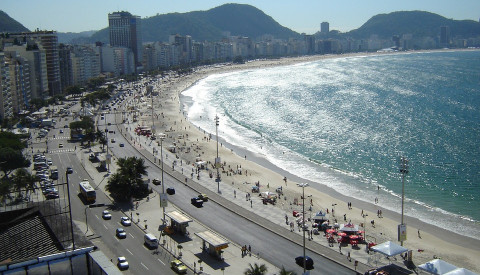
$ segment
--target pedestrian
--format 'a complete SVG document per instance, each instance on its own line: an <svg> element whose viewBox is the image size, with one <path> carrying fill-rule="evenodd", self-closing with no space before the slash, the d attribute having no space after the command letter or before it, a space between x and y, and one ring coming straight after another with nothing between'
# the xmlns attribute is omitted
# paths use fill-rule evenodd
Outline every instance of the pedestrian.
<svg viewBox="0 0 480 275"><path fill-rule="evenodd" d="M251 246L249 244L248 248L249 254L251 257Z"/></svg>
<svg viewBox="0 0 480 275"><path fill-rule="evenodd" d="M340 254L342 254L341 247L342 249L341 244L342 243L339 243L339 250Z"/></svg>
<svg viewBox="0 0 480 275"><path fill-rule="evenodd" d="M419 229L418 232L418 238L421 238L420 231Z"/></svg>
<svg viewBox="0 0 480 275"><path fill-rule="evenodd" d="M350 262L351 260L350 250L347 254L347 258Z"/></svg>
<svg viewBox="0 0 480 275"><path fill-rule="evenodd" d="M236 198L236 190L234 190L234 198Z"/></svg>
<svg viewBox="0 0 480 275"><path fill-rule="evenodd" d="M253 202L254 201L250 200L251 204L251 208L253 208Z"/></svg>
<svg viewBox="0 0 480 275"><path fill-rule="evenodd" d="M348 220L346 218L346 214L344 214L344 221Z"/></svg>
<svg viewBox="0 0 480 275"><path fill-rule="evenodd" d="M361 213L362 218L364 214L363 209L362 208Z"/></svg>
<svg viewBox="0 0 480 275"><path fill-rule="evenodd" d="M248 201L248 192L246 195L246 201Z"/></svg>

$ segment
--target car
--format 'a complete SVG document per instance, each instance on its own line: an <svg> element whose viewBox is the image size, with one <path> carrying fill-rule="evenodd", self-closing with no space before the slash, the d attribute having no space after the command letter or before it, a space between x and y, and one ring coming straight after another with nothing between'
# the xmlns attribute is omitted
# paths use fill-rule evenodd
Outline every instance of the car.
<svg viewBox="0 0 480 275"><path fill-rule="evenodd" d="M167 188L166 190L167 194L172 195L176 194L175 193L175 189L173 188Z"/></svg>
<svg viewBox="0 0 480 275"><path fill-rule="evenodd" d="M125 226L129 226L131 225L131 221L130 218L129 218L125 216L123 217L121 217L121 224Z"/></svg>
<svg viewBox="0 0 480 275"><path fill-rule="evenodd" d="M117 258L117 265L120 270L125 270L129 268L129 266L128 262L125 257L122 256Z"/></svg>
<svg viewBox="0 0 480 275"><path fill-rule="evenodd" d="M94 155L93 153L89 155L89 160L92 161L96 159L95 153Z"/></svg>
<svg viewBox="0 0 480 275"><path fill-rule="evenodd" d="M116 231L116 236L121 239L126 238L127 234L126 236L126 231L122 228L117 228Z"/></svg>
<svg viewBox="0 0 480 275"><path fill-rule="evenodd" d="M207 195L202 193L203 194L199 194L198 197L200 199L204 201L204 202L208 201L208 196Z"/></svg>
<svg viewBox="0 0 480 275"><path fill-rule="evenodd" d="M111 123L106 124L109 126L111 126Z"/></svg>
<svg viewBox="0 0 480 275"><path fill-rule="evenodd" d="M63 128L69 128L68 124L67 124L63 126L65 127Z"/></svg>
<svg viewBox="0 0 480 275"><path fill-rule="evenodd" d="M185 264L181 261L177 259L170 262L170 264L171 268L176 272L181 274L185 274L187 272L187 268Z"/></svg>
<svg viewBox="0 0 480 275"><path fill-rule="evenodd" d="M158 179L153 179L152 182L154 185L160 185L161 183L162 182Z"/></svg>
<svg viewBox="0 0 480 275"><path fill-rule="evenodd" d="M59 133L64 133L63 129L61 129L60 128Z"/></svg>
<svg viewBox="0 0 480 275"><path fill-rule="evenodd" d="M112 217L111 213L107 210L104 210L102 213L102 218L105 220L110 220Z"/></svg>
<svg viewBox="0 0 480 275"><path fill-rule="evenodd" d="M124 147L124 143L120 143L119 146L120 147Z"/></svg>
<svg viewBox="0 0 480 275"><path fill-rule="evenodd" d="M67 167L67 168L66 170L67 174L72 174L73 173L73 169L71 167Z"/></svg>
<svg viewBox="0 0 480 275"><path fill-rule="evenodd" d="M61 142L59 145L59 148L63 148L63 144Z"/></svg>
<svg viewBox="0 0 480 275"><path fill-rule="evenodd" d="M306 267L304 267L308 270L309 270L313 269L313 263L314 265L313 258L312 260L309 256L305 256L305 261ZM303 256L299 256L295 258L295 260L296 264L302 267L303 267L303 261L304 257Z"/></svg>
<svg viewBox="0 0 480 275"><path fill-rule="evenodd" d="M197 197L195 197L191 199L191 204L197 207L202 207L203 205L203 200Z"/></svg>
<svg viewBox="0 0 480 275"><path fill-rule="evenodd" d="M49 159L48 158L47 163L49 166L53 165L53 163L51 159Z"/></svg>
<svg viewBox="0 0 480 275"><path fill-rule="evenodd" d="M54 199L59 198L59 196L57 192L50 192L45 195L46 199Z"/></svg>
<svg viewBox="0 0 480 275"><path fill-rule="evenodd" d="M116 141L113 137L111 140L111 143L115 143Z"/></svg>

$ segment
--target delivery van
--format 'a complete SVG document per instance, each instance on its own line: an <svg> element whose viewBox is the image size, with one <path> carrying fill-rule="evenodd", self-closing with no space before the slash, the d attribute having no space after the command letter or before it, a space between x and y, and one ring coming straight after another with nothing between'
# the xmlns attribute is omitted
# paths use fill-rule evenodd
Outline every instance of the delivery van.
<svg viewBox="0 0 480 275"><path fill-rule="evenodd" d="M148 233L144 235L144 241L146 246L151 249L159 247L158 246L158 239L153 235L154 234Z"/></svg>

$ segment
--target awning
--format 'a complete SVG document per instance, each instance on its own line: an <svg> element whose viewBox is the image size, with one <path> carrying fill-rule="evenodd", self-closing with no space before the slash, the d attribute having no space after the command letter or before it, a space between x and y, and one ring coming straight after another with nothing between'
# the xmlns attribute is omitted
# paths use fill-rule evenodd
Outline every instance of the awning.
<svg viewBox="0 0 480 275"><path fill-rule="evenodd" d="M227 241L226 241L217 235L210 231L202 231L204 232L199 232L194 234L196 235L203 240L208 243L216 249L217 251L228 247L229 242Z"/></svg>
<svg viewBox="0 0 480 275"><path fill-rule="evenodd" d="M387 241L387 242L371 247L372 250L378 252L387 256L394 256L399 254L404 253L408 251L408 249L394 243L390 241Z"/></svg>
<svg viewBox="0 0 480 275"><path fill-rule="evenodd" d="M436 275L446 274L446 273L454 270L458 268L456 266L444 261L440 259L435 259L433 260L425 263L421 265L419 265L419 268L423 270L432 274L438 274Z"/></svg>
<svg viewBox="0 0 480 275"><path fill-rule="evenodd" d="M186 224L190 222L193 222L193 220L177 211L172 211L164 214L174 221L179 224Z"/></svg>

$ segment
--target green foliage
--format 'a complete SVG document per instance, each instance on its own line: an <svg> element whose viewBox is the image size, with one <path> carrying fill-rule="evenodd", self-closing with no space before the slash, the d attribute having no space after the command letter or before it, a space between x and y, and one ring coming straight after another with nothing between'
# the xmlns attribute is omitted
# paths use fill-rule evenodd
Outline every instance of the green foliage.
<svg viewBox="0 0 480 275"><path fill-rule="evenodd" d="M14 134L10 132L0 132L0 170L4 172L6 177L12 171L18 168L27 167L30 165L30 161L23 156L22 151L26 147L26 143L21 141L19 136Z"/></svg>
<svg viewBox="0 0 480 275"><path fill-rule="evenodd" d="M141 176L147 175L146 167L143 159L134 157L127 158L122 158L117 161L117 165L119 166L117 173L113 174L106 186L106 191L110 192L112 196L115 200L124 202L129 201L133 198L141 198L148 195L148 185L144 184Z"/></svg>
<svg viewBox="0 0 480 275"><path fill-rule="evenodd" d="M105 78L103 77L98 77L96 78L92 78L88 80L87 87L92 90L96 89L105 83Z"/></svg>
<svg viewBox="0 0 480 275"><path fill-rule="evenodd" d="M298 275L293 271L287 271L283 265L280 271L279 275Z"/></svg>
<svg viewBox="0 0 480 275"><path fill-rule="evenodd" d="M66 93L69 95L78 95L82 93L82 91L81 87L77 86L71 86L66 88Z"/></svg>
<svg viewBox="0 0 480 275"><path fill-rule="evenodd" d="M87 130L93 130L94 128L94 123L93 119L87 116L83 117L82 117L81 121L75 121L70 123L69 126L72 129L81 129L86 131Z"/></svg>
<svg viewBox="0 0 480 275"><path fill-rule="evenodd" d="M249 268L248 268L244 271L244 275L262 275L266 274L267 270L267 268L264 263L259 266L256 262L252 267L252 264L249 264Z"/></svg>
<svg viewBox="0 0 480 275"><path fill-rule="evenodd" d="M26 148L26 143L21 141L19 136L13 133L9 132L0 132L0 148L10 148L14 150L21 150L25 148Z"/></svg>

